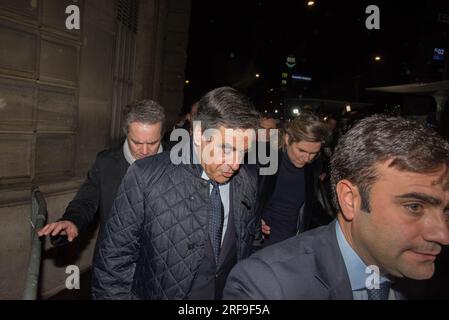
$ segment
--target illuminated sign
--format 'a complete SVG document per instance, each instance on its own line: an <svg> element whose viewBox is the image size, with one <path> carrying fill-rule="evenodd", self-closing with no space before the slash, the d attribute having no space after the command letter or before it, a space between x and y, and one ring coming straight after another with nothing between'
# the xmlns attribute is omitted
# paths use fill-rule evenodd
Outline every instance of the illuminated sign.
<svg viewBox="0 0 449 320"><path fill-rule="evenodd" d="M292 79L299 80L308 81L312 81L312 78L307 76L297 75L292 75Z"/></svg>
<svg viewBox="0 0 449 320"><path fill-rule="evenodd" d="M296 66L296 57L293 55L289 55L287 58L286 66L289 68L292 68Z"/></svg>
<svg viewBox="0 0 449 320"><path fill-rule="evenodd" d="M433 59L433 60L438 61L444 61L445 59L444 54L445 56L445 49L443 48L434 48Z"/></svg>

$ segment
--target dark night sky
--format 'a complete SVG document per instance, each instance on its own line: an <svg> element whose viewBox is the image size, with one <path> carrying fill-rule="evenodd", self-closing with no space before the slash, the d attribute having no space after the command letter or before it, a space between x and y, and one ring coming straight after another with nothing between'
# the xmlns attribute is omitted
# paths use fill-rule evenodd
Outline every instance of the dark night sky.
<svg viewBox="0 0 449 320"><path fill-rule="evenodd" d="M190 81L185 90L187 104L208 90L221 85L233 85L243 90L259 103L269 98L267 91L270 87L278 90L287 55L291 53L295 54L297 61L296 73L312 76L313 80L302 93L304 97L319 97L333 99L362 100L366 99L363 88L371 86L401 84L416 81L413 74L406 74L407 68L413 70L424 39L432 36L431 23L433 1L420 2L404 1L323 1L317 0L311 9L306 5L307 1L290 1L246 0L210 1L192 0L192 8L186 77ZM367 15L364 8L375 3L380 9L380 30L367 30L365 26ZM373 58L377 53L383 57L380 63L373 62ZM448 1L436 1L439 7L446 6ZM257 73L262 74L258 80L253 76ZM354 85L363 89L357 90Z"/></svg>

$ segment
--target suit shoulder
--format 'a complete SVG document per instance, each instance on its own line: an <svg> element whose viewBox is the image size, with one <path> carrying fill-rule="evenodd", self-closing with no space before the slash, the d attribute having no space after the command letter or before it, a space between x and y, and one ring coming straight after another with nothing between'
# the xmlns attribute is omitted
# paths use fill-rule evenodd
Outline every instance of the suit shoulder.
<svg viewBox="0 0 449 320"><path fill-rule="evenodd" d="M138 171L144 180L149 181L161 176L168 171L174 167L170 159L170 152L167 151L146 157L142 159L136 160L129 170Z"/></svg>
<svg viewBox="0 0 449 320"><path fill-rule="evenodd" d="M283 241L267 247L255 253L254 256L262 259L268 261L268 263L281 263L288 260L308 256L314 253L315 249L319 250L324 240L326 240L326 233L329 226L322 226L324 227L319 227L295 236Z"/></svg>
<svg viewBox="0 0 449 320"><path fill-rule="evenodd" d="M298 256L305 252L304 248L304 244L300 236L295 236L293 237L278 243L269 246L263 249L256 252L252 257L262 260L270 264L280 262L287 261Z"/></svg>
<svg viewBox="0 0 449 320"><path fill-rule="evenodd" d="M144 170L148 167L152 167L157 166L161 167L171 163L170 158L170 153L169 151L165 151L160 153L143 158L135 161L135 165Z"/></svg>
<svg viewBox="0 0 449 320"><path fill-rule="evenodd" d="M117 146L107 149L103 150L97 153L97 160L100 160L114 158L123 154L123 151L122 146Z"/></svg>

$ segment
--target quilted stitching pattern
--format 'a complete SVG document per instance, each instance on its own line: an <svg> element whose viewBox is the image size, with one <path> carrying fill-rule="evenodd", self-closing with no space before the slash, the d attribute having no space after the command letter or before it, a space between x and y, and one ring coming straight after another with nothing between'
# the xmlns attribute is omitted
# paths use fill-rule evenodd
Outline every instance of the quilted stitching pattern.
<svg viewBox="0 0 449 320"><path fill-rule="evenodd" d="M188 294L202 258L205 244L208 240L209 186L189 165L172 165L167 152L137 162L132 166L122 182L109 216L100 234L94 261L92 288L93 297L97 299L184 299ZM255 203L255 178L248 175L243 169L235 178L238 189L235 193L239 196L234 200L236 221L238 256L240 260L249 254L255 227L254 208L242 205L241 201Z"/></svg>

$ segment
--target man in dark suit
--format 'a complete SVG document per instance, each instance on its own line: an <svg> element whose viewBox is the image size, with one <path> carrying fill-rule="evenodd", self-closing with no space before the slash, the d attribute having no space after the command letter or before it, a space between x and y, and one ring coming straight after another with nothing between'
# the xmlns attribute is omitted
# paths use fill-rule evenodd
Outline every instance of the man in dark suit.
<svg viewBox="0 0 449 320"><path fill-rule="evenodd" d="M120 187L109 217L100 236L93 264L92 292L95 299L220 299L228 274L237 261L249 256L256 228L257 217L254 212L257 184L257 175L239 164L255 136L254 129L258 127L259 115L245 95L229 87L222 87L211 91L200 99L198 113L193 119L193 135L179 150L176 145L170 153L166 152L137 161L129 170Z"/></svg>
<svg viewBox="0 0 449 320"><path fill-rule="evenodd" d="M401 289L401 282L406 279L422 280L431 278L435 269L435 260L444 245L449 245L449 143L441 138L436 132L417 123L398 117L388 117L377 115L364 119L348 132L339 142L331 162L331 177L335 205L339 208L338 218L330 224L304 233L262 250L237 265L230 274L224 292L224 299L355 299L360 300L401 299L407 296Z"/></svg>
<svg viewBox="0 0 449 320"><path fill-rule="evenodd" d="M161 141L163 126L165 119L163 108L153 100L142 100L126 106L123 113L123 128L126 138L122 145L99 152L88 174L87 178L77 193L75 197L69 204L62 218L58 221L45 226L38 232L39 236L52 235L56 245L72 241L94 221L96 213L100 212L100 225L105 221L113 202L118 188L129 167L134 161L163 151Z"/></svg>
<svg viewBox="0 0 449 320"><path fill-rule="evenodd" d="M317 201L316 197L321 169L321 160L318 156L322 145L328 134L328 127L316 115L304 112L287 124L281 140L281 147L278 152L278 167L275 173L271 175L260 175L258 200L256 211L262 218L262 230L264 234L264 246L270 245L286 239L298 233L306 231L313 225L320 225L319 219L312 214L314 205ZM327 223L332 220L329 215Z"/></svg>

